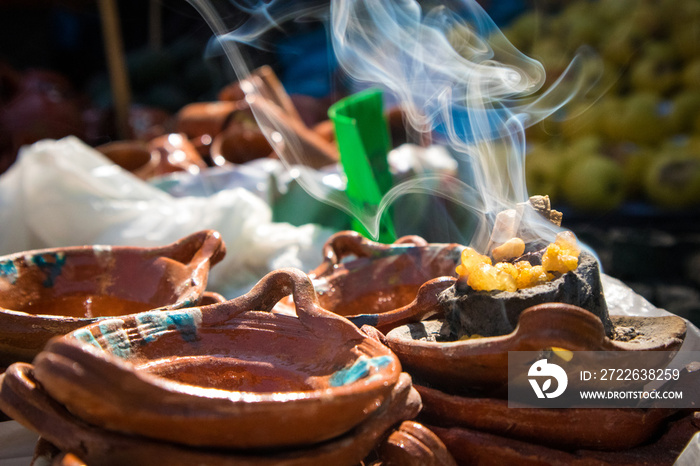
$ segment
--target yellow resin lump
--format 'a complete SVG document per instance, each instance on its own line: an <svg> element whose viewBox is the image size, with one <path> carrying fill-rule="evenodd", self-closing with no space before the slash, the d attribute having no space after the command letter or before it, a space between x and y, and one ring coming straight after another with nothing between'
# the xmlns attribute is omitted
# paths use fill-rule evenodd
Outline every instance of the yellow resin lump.
<svg viewBox="0 0 700 466"><path fill-rule="evenodd" d="M498 261L502 258L511 259L522 255L524 249L524 243L520 238L515 238L494 249L495 265L489 256L483 255L468 246L461 254L461 262L456 269L457 274L473 289L480 291L514 291L543 284L555 278L557 274L561 274L577 269L580 250L577 244L575 235L570 232L562 232L557 235L555 242L550 244L545 250L542 257L542 265L531 265L529 261L505 262Z"/></svg>
<svg viewBox="0 0 700 466"><path fill-rule="evenodd" d="M561 232L556 237L555 242L547 246L542 258L542 266L549 272L565 273L574 270L578 267L578 258L580 254L580 249L577 244L574 234L570 232Z"/></svg>

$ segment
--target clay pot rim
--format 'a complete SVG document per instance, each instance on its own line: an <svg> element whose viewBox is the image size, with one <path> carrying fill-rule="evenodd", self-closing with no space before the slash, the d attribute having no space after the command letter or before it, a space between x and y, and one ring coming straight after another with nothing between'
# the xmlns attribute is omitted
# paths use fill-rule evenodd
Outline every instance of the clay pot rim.
<svg viewBox="0 0 700 466"><path fill-rule="evenodd" d="M45 349L63 355L72 350L68 348L85 353L90 357L102 360L116 371L134 374L142 383L152 386L165 393L175 393L189 397L204 398L227 403L255 403L259 405L266 404L273 406L291 402L314 402L329 396L341 398L374 391L394 381L401 372L401 366L397 356L378 341L367 337L356 346L364 345L363 349L367 354L371 351L382 352L381 356L388 356L393 360L383 367L387 369L343 385L309 390L301 390L266 392L242 391L205 387L195 384L180 382L146 371L130 361L118 357L102 348L99 349L92 344L74 337L75 333L89 331L89 327L98 326L106 322L98 321L65 335L65 341L60 337L49 342ZM257 320L260 316L259 311L250 310L239 315L240 324L252 317ZM274 318L278 320L297 321L294 316L275 314ZM162 311L166 316L186 310L166 310ZM206 307L219 307L228 303L212 304ZM360 354L352 361L357 361L368 355ZM136 317L153 311L126 316ZM231 394L241 394L235 398ZM383 372L382 377L376 377Z"/></svg>
<svg viewBox="0 0 700 466"><path fill-rule="evenodd" d="M71 256L109 254L119 254L140 253L145 255L167 257L169 253L175 252L182 244L201 239L202 244L200 249L186 265L192 266L192 275L197 274L202 267L210 268L221 261L226 253L226 248L219 232L214 230L201 230L162 246L146 247L123 245L104 245L100 244L46 248L23 251L0 256L0 263L13 262L18 259L25 260L42 255ZM0 306L0 314L6 314L13 317L25 319L30 323L50 322L83 323L87 324L111 318L115 316L85 317L78 317L49 314L35 314ZM174 303L155 307L151 310L158 310L179 309L191 305L193 296L198 294L201 298L208 292L204 290L206 283L202 283L197 286L189 287L185 292L180 294ZM212 300L220 300L219 296L214 293L208 293ZM205 253L205 257L194 258L201 253Z"/></svg>

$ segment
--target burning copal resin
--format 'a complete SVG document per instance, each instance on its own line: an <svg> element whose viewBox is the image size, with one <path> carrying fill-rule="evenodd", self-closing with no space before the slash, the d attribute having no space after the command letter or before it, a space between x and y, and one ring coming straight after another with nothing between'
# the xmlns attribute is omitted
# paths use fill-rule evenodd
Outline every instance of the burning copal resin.
<svg viewBox="0 0 700 466"><path fill-rule="evenodd" d="M600 319L608 336L613 336L613 327L609 317L600 277L599 266L594 256L581 250L573 233L566 231L558 234L554 242L546 245L536 241L527 244L520 238L514 237L492 249L490 256L481 254L472 248L464 249L456 271L459 277L455 285L444 291L439 298L445 317L440 333L443 339L451 341L479 336L488 337L508 334L515 329L521 312L527 308L542 303L557 302L575 305L590 311Z"/></svg>
<svg viewBox="0 0 700 466"><path fill-rule="evenodd" d="M533 264L531 259L520 259L525 251L525 242L519 238L513 238L492 251L493 260L490 256L480 254L470 247L465 248L461 254L461 262L456 269L460 281L465 282L472 289L478 291L505 291L514 292L520 289L528 288L546 283L565 273L575 270L578 266L578 259L581 251L577 244L575 236L570 232L563 232L558 234L556 240L545 248L541 253L540 263ZM532 259L537 255L530 255Z"/></svg>

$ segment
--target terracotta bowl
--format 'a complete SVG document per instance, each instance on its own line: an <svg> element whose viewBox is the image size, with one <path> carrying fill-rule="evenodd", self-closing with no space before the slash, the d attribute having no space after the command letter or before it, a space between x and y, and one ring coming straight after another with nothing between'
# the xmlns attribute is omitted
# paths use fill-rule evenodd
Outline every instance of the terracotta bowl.
<svg viewBox="0 0 700 466"><path fill-rule="evenodd" d="M227 466L357 466L392 430L392 426L416 415L421 407L420 397L411 385L410 375L403 373L392 388L384 403L346 434L322 443L300 448L248 450L217 448L200 448L111 431L85 423L77 418L47 394L41 385L37 383L30 365L18 362L0 380L0 406L6 407L24 425L41 434L34 457L35 464L77 464L65 462L66 457L89 464L112 465L151 466L155 464L166 464L170 466L210 465ZM439 439L429 442L428 432L423 432L417 439L425 443L423 449L432 451L440 445ZM407 454L394 448L393 457ZM432 463L436 466L451 466L451 463ZM422 444L414 441L411 451ZM309 426L298 424L297 429Z"/></svg>
<svg viewBox="0 0 700 466"><path fill-rule="evenodd" d="M208 135L212 138L223 130L231 115L238 111L243 107L238 102L226 101L218 101L214 102L197 102L191 103L183 107L176 115L176 131L186 134L188 138L195 138L204 135Z"/></svg>
<svg viewBox="0 0 700 466"><path fill-rule="evenodd" d="M572 408L562 409L540 408L509 408L506 400L491 398L475 398L450 395L430 387L416 386L424 403L421 420L431 425L447 427L456 426L467 428L528 442L566 449L621 450L633 448L652 439L671 416L679 410L655 408L651 409L615 408Z"/></svg>
<svg viewBox="0 0 700 466"><path fill-rule="evenodd" d="M157 162L152 172L145 174L148 178L167 174L175 172L184 171L194 174L196 174L208 167L195 145L182 133L172 133L159 136L149 141L149 146L150 150Z"/></svg>
<svg viewBox="0 0 700 466"><path fill-rule="evenodd" d="M455 268L459 261L463 246L456 244L429 244L422 238L415 236L406 236L389 245L373 242L355 232L345 231L333 235L325 244L323 250L324 258L323 263L310 273L321 304L324 308L346 317L357 325L371 325L385 331L408 322L415 322L438 311L432 298L451 285L454 281L448 277L456 277ZM420 288L425 285L425 289L420 294L423 298L414 304Z"/></svg>
<svg viewBox="0 0 700 466"><path fill-rule="evenodd" d="M110 142L96 147L96 150L103 154L114 163L142 179L146 179L150 177L155 170L158 164L158 158L153 156L147 143L139 140L124 140Z"/></svg>
<svg viewBox="0 0 700 466"><path fill-rule="evenodd" d="M405 369L419 380L429 382L432 386L451 393L458 393L468 390L505 391L508 380L508 351L541 351L556 347L576 351L653 351L659 357L669 360L680 347L685 337L686 327L684 320L676 316L654 317L632 317L610 316L615 328L634 327L638 333L637 337L629 341L618 341L607 337L600 318L577 306L559 303L546 303L528 308L521 313L516 329L508 335L453 341L439 341L440 330L443 324L441 319L429 320L399 326L384 335L376 331L374 335L392 349L398 356ZM413 305L425 308L431 297L415 300Z"/></svg>
<svg viewBox="0 0 700 466"><path fill-rule="evenodd" d="M248 448L308 445L341 436L363 421L384 402L397 382L401 369L398 359L387 347L367 336L349 321L319 307L311 282L305 274L295 269L284 269L267 274L247 295L220 304L167 312L159 311L103 320L51 341L34 360L34 375L48 394L85 422L113 431L195 446ZM298 317L269 312L278 300L293 294Z"/></svg>
<svg viewBox="0 0 700 466"><path fill-rule="evenodd" d="M210 153L213 163L218 166L222 166L227 163L242 164L256 159L268 157L273 151L265 136L255 122L235 121L230 122L226 128L215 136L211 144Z"/></svg>
<svg viewBox="0 0 700 466"><path fill-rule="evenodd" d="M204 295L210 267L220 261L225 254L225 247L219 233L214 231L200 231L164 247L148 248L121 246L81 246L29 251L0 257L0 365L8 365L16 361L31 361L41 350L51 337L65 334L104 317L131 314L153 309L176 309L197 304ZM213 294L209 299L218 300Z"/></svg>
<svg viewBox="0 0 700 466"><path fill-rule="evenodd" d="M636 466L640 465L671 466L675 464L695 464L693 457L683 461L675 462L699 429L696 419L691 413L670 423L650 442L633 448L614 451L597 451L584 448L571 450L558 449L465 428L455 427L440 427L428 426L443 442L459 464L488 465L515 464L524 466L547 465L604 466ZM557 425L562 426L562 421L556 420Z"/></svg>

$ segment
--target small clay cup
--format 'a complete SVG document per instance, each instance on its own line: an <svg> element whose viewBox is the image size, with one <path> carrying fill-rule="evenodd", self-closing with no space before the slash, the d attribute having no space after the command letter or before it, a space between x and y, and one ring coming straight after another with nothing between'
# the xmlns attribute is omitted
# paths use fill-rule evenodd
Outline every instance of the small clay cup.
<svg viewBox="0 0 700 466"><path fill-rule="evenodd" d="M266 275L248 294L224 303L167 312L156 311L100 321L51 341L34 360L34 376L50 397L65 405L72 414L91 425L112 431L191 446L225 448L261 448L311 445L343 435L367 419L389 396L401 373L399 361L388 348L365 334L349 321L320 307L308 276L297 269L282 269ZM297 317L270 312L278 301L290 294L294 297Z"/></svg>
<svg viewBox="0 0 700 466"><path fill-rule="evenodd" d="M385 332L408 322L416 322L439 311L437 304L437 295L454 283L455 271L463 246L456 244L429 244L419 236L404 236L392 244L384 244L371 241L353 231L342 231L329 238L323 249L324 261L310 274L321 304L324 308L346 317L357 325L371 325Z"/></svg>
<svg viewBox="0 0 700 466"><path fill-rule="evenodd" d="M30 361L39 353L50 338L62 335L108 316L125 315L153 309L176 309L197 304L204 295L210 268L225 256L225 246L218 232L207 230L195 233L167 246L152 248L121 246L81 246L28 251L0 257L0 366L5 366L17 361ZM220 297L212 294L208 299L219 302Z"/></svg>

